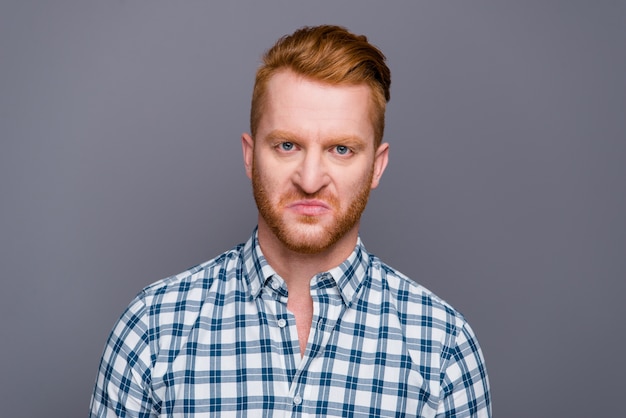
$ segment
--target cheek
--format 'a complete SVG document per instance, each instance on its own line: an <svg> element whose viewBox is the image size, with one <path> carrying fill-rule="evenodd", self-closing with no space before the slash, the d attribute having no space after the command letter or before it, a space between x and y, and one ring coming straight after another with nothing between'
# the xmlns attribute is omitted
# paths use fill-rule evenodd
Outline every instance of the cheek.
<svg viewBox="0 0 626 418"><path fill-rule="evenodd" d="M338 185L338 189L339 197L346 196L354 197L363 193L363 189L371 189L373 174L373 169L368 167L367 169L360 170L350 173L342 173L341 177L338 177L340 182Z"/></svg>
<svg viewBox="0 0 626 418"><path fill-rule="evenodd" d="M259 173L265 178L272 178L276 179L284 177L286 175L287 169L286 164L280 162L271 151L267 149L257 150L257 151L254 155L253 164Z"/></svg>
<svg viewBox="0 0 626 418"><path fill-rule="evenodd" d="M276 166L275 166L255 160L252 171L252 179L256 187L262 189L265 196L272 200L278 200L281 194L288 188L289 182L288 174Z"/></svg>

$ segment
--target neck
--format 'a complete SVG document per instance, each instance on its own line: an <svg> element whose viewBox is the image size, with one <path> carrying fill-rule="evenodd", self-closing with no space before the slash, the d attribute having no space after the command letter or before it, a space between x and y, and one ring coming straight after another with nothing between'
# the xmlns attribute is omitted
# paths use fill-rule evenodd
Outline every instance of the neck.
<svg viewBox="0 0 626 418"><path fill-rule="evenodd" d="M289 249L276 237L262 219L259 219L258 237L262 252L270 265L285 281L289 290L290 296L296 294L309 295L310 279L320 272L327 271L340 264L353 252L358 236L358 224L330 247L320 253L310 254L299 253Z"/></svg>

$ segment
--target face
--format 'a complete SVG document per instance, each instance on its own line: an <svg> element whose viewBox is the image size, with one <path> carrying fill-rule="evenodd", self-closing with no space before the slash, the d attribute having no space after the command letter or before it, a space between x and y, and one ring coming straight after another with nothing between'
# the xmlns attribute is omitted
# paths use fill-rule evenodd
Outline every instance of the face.
<svg viewBox="0 0 626 418"><path fill-rule="evenodd" d="M259 236L271 236L287 249L304 254L320 253L343 241L353 246L358 232L358 224L372 188L376 187L387 163L388 145L384 143L374 150L374 130L370 115L370 90L366 85L348 86L332 86L309 80L287 71L276 73L269 81L266 100L255 139L244 133L242 142L247 174L252 180L254 196L259 210Z"/></svg>

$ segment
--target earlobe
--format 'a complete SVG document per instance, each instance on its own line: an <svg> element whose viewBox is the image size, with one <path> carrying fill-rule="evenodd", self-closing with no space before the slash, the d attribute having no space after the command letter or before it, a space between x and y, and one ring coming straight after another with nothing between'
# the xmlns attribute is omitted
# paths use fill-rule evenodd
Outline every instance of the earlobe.
<svg viewBox="0 0 626 418"><path fill-rule="evenodd" d="M382 143L378 148L375 153L374 166L374 170L373 174L371 187L372 189L376 188L379 184L382 176L386 168L388 162L389 144L387 143Z"/></svg>
<svg viewBox="0 0 626 418"><path fill-rule="evenodd" d="M243 133L241 137L242 143L242 148L244 164L246 174L250 179L252 176L252 166L253 156L254 142L252 137L248 133Z"/></svg>

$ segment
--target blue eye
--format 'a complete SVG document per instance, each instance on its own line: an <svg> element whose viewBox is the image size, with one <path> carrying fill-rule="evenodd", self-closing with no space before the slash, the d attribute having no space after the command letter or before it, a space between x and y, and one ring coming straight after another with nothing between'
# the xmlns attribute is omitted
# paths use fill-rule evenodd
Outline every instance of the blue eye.
<svg viewBox="0 0 626 418"><path fill-rule="evenodd" d="M279 144L280 149L281 149L285 151L289 151L293 150L294 146L295 145L291 142L283 142Z"/></svg>
<svg viewBox="0 0 626 418"><path fill-rule="evenodd" d="M350 151L350 150L347 146L339 145L335 147L335 151L340 155L345 155L349 153Z"/></svg>

